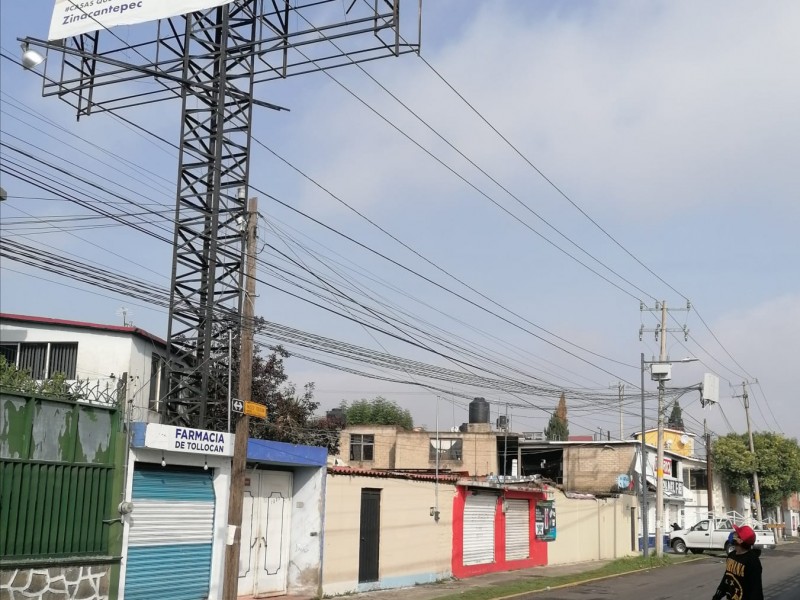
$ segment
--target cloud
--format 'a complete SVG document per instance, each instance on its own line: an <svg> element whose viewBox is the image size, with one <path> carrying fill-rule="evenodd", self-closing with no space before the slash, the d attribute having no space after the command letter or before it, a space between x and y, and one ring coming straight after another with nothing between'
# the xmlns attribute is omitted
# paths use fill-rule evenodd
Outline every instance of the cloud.
<svg viewBox="0 0 800 600"><path fill-rule="evenodd" d="M737 373L720 370L720 374L729 379L729 385L737 385L734 389L726 388L726 381L721 384L721 398L730 398L730 394L741 395L741 379L750 376L759 380L761 384L748 386L751 400L751 418L756 429L774 430L779 427L790 437L800 438L800 421L797 417L797 406L800 399L793 371L789 366L796 356L800 355L800 294L789 294L767 300L751 308L733 311L711 324L712 328L728 350L746 370L745 374L729 360L722 361ZM727 399L722 401L723 409L737 431L746 431L743 408L738 400ZM706 348L716 350L712 340L703 343ZM716 355L728 359L720 350Z"/></svg>
<svg viewBox="0 0 800 600"><path fill-rule="evenodd" d="M424 55L482 113L571 194L583 201L623 207L630 212L650 214L665 200L676 210L699 204L717 208L735 203L754 204L768 195L788 204L787 184L798 179L791 162L800 128L800 80L787 74L800 71L800 42L794 32L800 19L800 6L792 2L771 3L769 11L748 3L669 3L642 7L635 3L614 3L581 11L530 14L511 2L483 9L453 38ZM298 127L303 139L316 132L317 143L301 159L324 181L360 205L413 204L424 199L408 191L434 189L437 202L448 202L447 194L476 195L332 82L324 84ZM394 93L488 171L501 177L528 199L554 193L414 57L403 58L367 68ZM332 73L393 122L504 201L509 200L355 69Z"/></svg>

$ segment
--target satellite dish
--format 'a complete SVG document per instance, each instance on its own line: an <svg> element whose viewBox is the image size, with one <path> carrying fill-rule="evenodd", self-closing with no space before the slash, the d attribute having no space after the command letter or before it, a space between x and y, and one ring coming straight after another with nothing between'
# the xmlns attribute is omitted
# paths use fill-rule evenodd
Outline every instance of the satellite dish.
<svg viewBox="0 0 800 600"><path fill-rule="evenodd" d="M680 437L680 441L682 445L686 445L688 443L689 439L689 437L685 434L684 434Z"/></svg>

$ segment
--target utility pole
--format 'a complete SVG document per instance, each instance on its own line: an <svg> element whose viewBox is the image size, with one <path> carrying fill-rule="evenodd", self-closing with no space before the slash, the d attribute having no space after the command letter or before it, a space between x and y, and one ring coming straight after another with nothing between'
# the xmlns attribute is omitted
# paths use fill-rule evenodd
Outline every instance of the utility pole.
<svg viewBox="0 0 800 600"><path fill-rule="evenodd" d="M757 469L757 464L749 411L749 400L746 386L746 382L742 382L743 395L742 396L745 409L748 433L750 449L754 459L753 481L756 509L757 520L762 523L762 517L760 491Z"/></svg>
<svg viewBox="0 0 800 600"><path fill-rule="evenodd" d="M641 423L642 427L641 432L641 483L640 487L641 497L640 502L641 506L640 511L641 512L643 545L643 557L647 558L649 554L649 532L648 519L647 486L646 474L647 466L647 454L645 438L645 399L644 384L645 380L644 376L645 364L644 353L641 353Z"/></svg>
<svg viewBox="0 0 800 600"><path fill-rule="evenodd" d="M241 540L241 529L249 424L249 415L241 414L237 420L235 430L234 453L232 463L228 510L228 529L233 531L233 541L226 546L223 582L223 600L236 600L238 593L238 577ZM242 305L241 338L238 398L244 401L250 401L252 390L252 374L254 322L257 202L256 198L252 198L248 201L245 261L245 287Z"/></svg>
<svg viewBox="0 0 800 600"><path fill-rule="evenodd" d="M620 428L619 439L622 440L624 439L624 432L623 409L624 393L625 387L622 382L618 382L619 409Z"/></svg>
<svg viewBox="0 0 800 600"><path fill-rule="evenodd" d="M706 449L707 482L707 505L709 516L713 516L714 509L713 498L713 478L712 465L711 442L711 436L707 427L707 420L704 418L704 437Z"/></svg>
<svg viewBox="0 0 800 600"><path fill-rule="evenodd" d="M664 406L663 408L665 383L671 377L670 366L666 351L666 334L675 329L668 329L666 323L668 311L666 301L656 302L655 309L646 308L642 302L640 310L659 311L661 315L660 322L655 331L657 341L660 334L660 347L659 360L649 363L660 367L657 377L654 371L652 378L658 380L657 431L657 453L655 469L656 475L656 522L655 526L656 544L656 555L660 557L663 553L663 533L664 529L663 516L663 500L664 492L663 488L664 438ZM686 340L688 340L688 328L684 325L679 331L683 332ZM691 303L687 301L686 309L676 309L690 311ZM640 329L640 340L645 329L642 325ZM642 371L645 363L642 357Z"/></svg>
<svg viewBox="0 0 800 600"><path fill-rule="evenodd" d="M663 554L663 472L664 418L663 411L664 381L660 380L658 385L657 440L656 481L656 525L655 529L656 541L656 556L660 558ZM666 351L666 329L667 308L666 301L661 302L661 330L659 362L665 362L667 358Z"/></svg>

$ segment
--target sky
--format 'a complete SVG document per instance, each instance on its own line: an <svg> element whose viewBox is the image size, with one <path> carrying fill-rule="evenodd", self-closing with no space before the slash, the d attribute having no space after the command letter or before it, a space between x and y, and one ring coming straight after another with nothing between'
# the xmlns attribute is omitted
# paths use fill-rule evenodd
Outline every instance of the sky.
<svg viewBox="0 0 800 600"><path fill-rule="evenodd" d="M670 312L667 352L672 361L694 356L698 362L674 364L670 387L695 387L707 372L720 376L719 403L702 407L696 390L679 397L688 430L702 434L704 419L715 435L747 432L741 392L749 395L753 429L800 437L800 398L791 372L800 352L800 110L800 3L788 1L618 2L471 2L431 0L423 4L421 52L258 85L257 98L291 109L280 112L255 108L250 187L259 190L260 236L261 279L293 292L294 297L259 283L256 314L286 326L447 371L447 381L420 374L410 363L391 369L320 350L286 345L292 355L286 370L298 387L314 381L321 412L344 402L381 395L409 409L420 426L450 428L467 420L467 399L479 395L492 402L492 416L508 413L515 432L542 431L563 390L572 434L626 437L640 429L640 355L652 361L660 352L652 330L659 323L656 302L665 302ZM0 59L0 157L26 169L41 168L59 180L69 170L74 192L112 211L136 203L159 211L163 222L146 215L147 225L170 237L177 170L177 151L141 129L176 144L181 129L177 100L119 112L137 128L104 113L76 120L74 110L54 96L43 97L40 76ZM0 180L9 197L0 207L1 237L170 288L171 246L94 214L3 171ZM123 306L135 325L165 337L166 310L2 257L1 311L121 325ZM51 0L4 0L0 5L0 45L5 56L19 57L18 36L47 37ZM283 280L278 267L299 274L297 262L305 266L304 278L338 288L360 304L328 298L311 305L309 293ZM415 39L417 2L405 2L402 35ZM647 378L646 426L655 425L654 383ZM124 40L134 40L148 24L114 28ZM325 366L320 362L406 383L395 383ZM320 18L342 19L335 1ZM622 429L618 398L622 381Z"/></svg>

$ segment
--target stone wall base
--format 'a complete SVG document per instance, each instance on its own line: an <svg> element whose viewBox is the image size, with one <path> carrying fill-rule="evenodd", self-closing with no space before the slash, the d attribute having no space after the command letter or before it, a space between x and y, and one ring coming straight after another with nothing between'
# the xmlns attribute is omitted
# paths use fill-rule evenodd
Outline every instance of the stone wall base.
<svg viewBox="0 0 800 600"><path fill-rule="evenodd" d="M111 565L95 565L87 566L73 565L35 568L14 568L0 570L0 600L29 600L33 598L44 600L109 600L109 584Z"/></svg>

